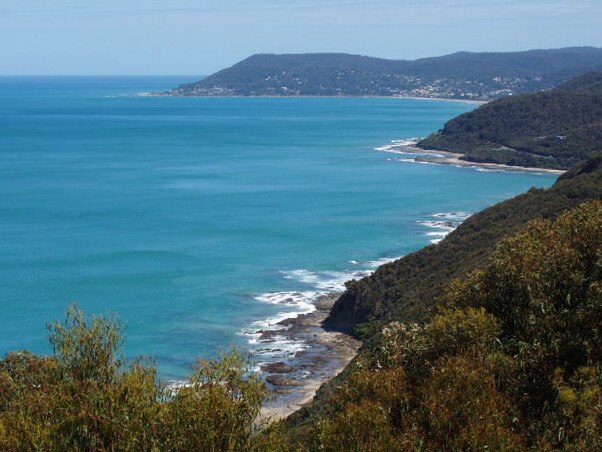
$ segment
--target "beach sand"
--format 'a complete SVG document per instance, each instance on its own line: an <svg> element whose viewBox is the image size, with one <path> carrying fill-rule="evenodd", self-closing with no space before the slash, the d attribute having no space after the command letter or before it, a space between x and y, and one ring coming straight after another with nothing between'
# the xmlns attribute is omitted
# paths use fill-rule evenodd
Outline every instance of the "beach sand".
<svg viewBox="0 0 602 452"><path fill-rule="evenodd" d="M534 167L513 166L509 165L492 163L485 163L462 160L464 154L446 151L432 150L427 150L419 148L415 146L415 141L409 140L401 144L395 144L378 148L379 151L403 154L415 154L415 157L407 160L419 163L428 163L448 165L462 167L482 168L487 170L527 172L534 173L547 173L560 175L566 172L562 170Z"/></svg>
<svg viewBox="0 0 602 452"><path fill-rule="evenodd" d="M294 358L286 362L272 363L261 367L270 388L270 400L264 404L260 414L260 421L265 422L283 419L312 400L316 392L322 384L340 373L356 355L361 342L343 333L329 331L325 331L321 325L328 315L330 309L340 294L330 294L320 298L316 303L317 310L309 314L305 314L298 317L282 321L283 330L279 330L276 334L284 334L297 340L301 339L305 341L307 346L305 350L298 352Z"/></svg>

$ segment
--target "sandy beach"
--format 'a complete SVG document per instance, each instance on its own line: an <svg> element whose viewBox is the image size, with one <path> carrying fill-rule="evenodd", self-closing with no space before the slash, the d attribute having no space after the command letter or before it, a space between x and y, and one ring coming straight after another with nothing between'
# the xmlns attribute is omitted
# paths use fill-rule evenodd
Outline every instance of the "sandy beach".
<svg viewBox="0 0 602 452"><path fill-rule="evenodd" d="M533 167L514 166L502 164L467 161L460 158L465 154L446 151L432 150L427 150L419 148L415 146L417 140L408 140L401 143L377 148L378 151L409 155L410 157L404 160L420 163L441 164L462 167L470 167L496 171L513 171L535 173L564 174L564 170Z"/></svg>
<svg viewBox="0 0 602 452"><path fill-rule="evenodd" d="M295 318L287 319L281 322L283 330L269 331L264 334L285 335L296 340L304 340L307 345L305 350L298 352L294 358L285 362L277 362L264 365L260 368L266 377L266 381L270 390L270 400L264 404L260 416L262 421L272 421L284 418L311 401L321 384L340 373L355 356L362 342L342 333L325 331L321 324L326 318L332 306L340 294L329 294L318 299L316 303L316 311Z"/></svg>
<svg viewBox="0 0 602 452"><path fill-rule="evenodd" d="M492 101L488 100L468 99L459 98L437 97L398 95L381 96L375 95L284 95L269 95L265 94L261 95L222 94L218 95L202 94L183 94L176 91L168 91L164 92L146 92L136 93L140 97L202 97L225 98L288 98L299 98L351 99L357 98L370 99L406 99L432 101L441 101L467 103L479 105L485 104Z"/></svg>
<svg viewBox="0 0 602 452"><path fill-rule="evenodd" d="M454 102L469 103L478 105L482 105L491 102L490 100L467 99L459 98L434 97L419 96L396 96L399 98L405 99L422 100L445 101Z"/></svg>

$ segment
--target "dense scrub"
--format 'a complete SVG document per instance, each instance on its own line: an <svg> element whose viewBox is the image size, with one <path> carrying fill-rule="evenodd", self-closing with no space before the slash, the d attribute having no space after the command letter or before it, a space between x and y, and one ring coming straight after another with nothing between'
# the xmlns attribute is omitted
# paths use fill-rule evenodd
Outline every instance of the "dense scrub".
<svg viewBox="0 0 602 452"><path fill-rule="evenodd" d="M460 152L465 154L464 159L476 162L504 163L509 165L554 168L567 168L586 159L591 153L602 150L602 72L595 72L578 77L550 91L511 97L495 101L448 121L442 130L422 140L418 145L422 148Z"/></svg>
<svg viewBox="0 0 602 452"><path fill-rule="evenodd" d="M561 215L556 221L534 220L518 233L502 241L484 267L456 279L448 286L433 315L425 324L390 322L374 338L370 353L359 359L354 373L329 396L330 413L292 431L295 438L314 437L319 442L310 447L322 450L522 450L532 448L539 450L601 450L602 440L602 202L592 201Z"/></svg>
<svg viewBox="0 0 602 452"><path fill-rule="evenodd" d="M80 311L70 308L65 322L50 325L50 340L55 353L47 358L26 352L8 353L0 363L0 450L7 451L51 450L62 451L72 450L109 451L171 450L176 451L205 450L227 451L256 449L264 439L257 437L256 418L265 395L265 388L258 376L250 374L246 359L233 351L216 360L199 360L189 376L187 384L176 391L157 381L155 365L140 359L126 367L120 356L120 324L116 321L99 317L86 319Z"/></svg>
<svg viewBox="0 0 602 452"><path fill-rule="evenodd" d="M439 244L429 246L396 261L379 267L373 275L348 284L345 292L335 304L327 321L327 327L347 331L364 339L364 344L359 357L372 353L375 334L389 321L423 322L432 316L434 301L442 296L446 287L454 279L483 266L494 250L497 243L505 237L518 231L529 221L538 218L551 219L587 200L602 200L602 154L598 154L568 171L548 190L535 189L509 200L499 203L472 216ZM358 358L336 378L322 386L313 402L292 415L288 421L289 425L298 426L306 423L307 419L330 412L329 397L335 388L346 381L356 368Z"/></svg>
<svg viewBox="0 0 602 452"><path fill-rule="evenodd" d="M391 320L422 321L428 313L434 299L441 295L444 288L453 278L481 266L492 252L497 242L507 235L515 232L530 220L536 218L553 219L563 212L588 199L602 199L602 154L598 154L565 174L548 190L533 189L526 193L495 205L472 216L438 245L429 246L389 264L382 265L370 276L348 284L346 291L336 303L326 324L333 328L354 332L358 324Z"/></svg>

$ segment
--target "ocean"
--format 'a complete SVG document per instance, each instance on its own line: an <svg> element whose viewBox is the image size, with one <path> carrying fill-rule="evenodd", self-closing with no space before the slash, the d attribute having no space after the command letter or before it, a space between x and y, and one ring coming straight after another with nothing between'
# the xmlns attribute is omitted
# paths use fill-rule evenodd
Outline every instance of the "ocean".
<svg viewBox="0 0 602 452"><path fill-rule="evenodd" d="M392 153L375 151L395 141L424 136L440 128L449 119L476 107L470 103L429 100L361 98L197 98L151 97L140 94L161 91L195 79L190 77L2 77L0 85L0 353L21 349L50 353L45 324L63 318L68 303L75 302L89 314L117 314L125 326L125 356L154 356L162 377L175 380L185 375L196 356L210 356L233 345L252 352L256 362L285 359L305 346L300 342L260 343L258 331L298 312L309 312L317 295L342 290L346 280L367 275L378 265L440 240L470 214L534 187L549 187L556 176L415 163Z"/></svg>

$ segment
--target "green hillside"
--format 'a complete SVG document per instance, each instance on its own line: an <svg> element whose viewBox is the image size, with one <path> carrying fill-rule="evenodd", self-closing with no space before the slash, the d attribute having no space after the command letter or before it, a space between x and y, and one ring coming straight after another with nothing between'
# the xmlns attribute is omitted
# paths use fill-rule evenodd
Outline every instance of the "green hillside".
<svg viewBox="0 0 602 452"><path fill-rule="evenodd" d="M419 142L418 146L425 149L443 150L463 153L465 160L477 162L499 163L511 165L565 169L585 159L593 152L602 150L602 71L580 76L550 91L505 98L487 104L447 122L443 129Z"/></svg>
<svg viewBox="0 0 602 452"><path fill-rule="evenodd" d="M587 47L500 53L482 53L460 52L449 55L411 61L403 60L391 60L339 53L295 54L262 54L254 55L232 66L194 83L184 84L165 94L180 96L362 96L411 96L474 99L493 99L511 94L537 91L554 87L574 76L593 70L602 70L602 49Z"/></svg>
<svg viewBox="0 0 602 452"><path fill-rule="evenodd" d="M362 355L356 360L353 372L321 396L323 411L285 431L291 441L305 450L351 450L374 451L397 450L494 450L498 451L551 450L592 451L602 448L602 238L602 201L590 201L563 213L554 220L533 220L498 243L493 252L477 271L464 272L447 286L431 315L421 324L393 321L381 326Z"/></svg>
<svg viewBox="0 0 602 452"><path fill-rule="evenodd" d="M530 220L536 218L555 218L562 212L588 199L602 199L602 154L598 154L564 174L549 190L535 189L493 206L471 216L439 244L428 246L391 263L380 266L372 275L358 281L348 283L346 291L335 304L327 321L327 326L352 332L355 325L373 321L396 320L419 321L425 318L436 297L440 296L450 280L482 265L494 250L496 243L504 237L517 231Z"/></svg>

